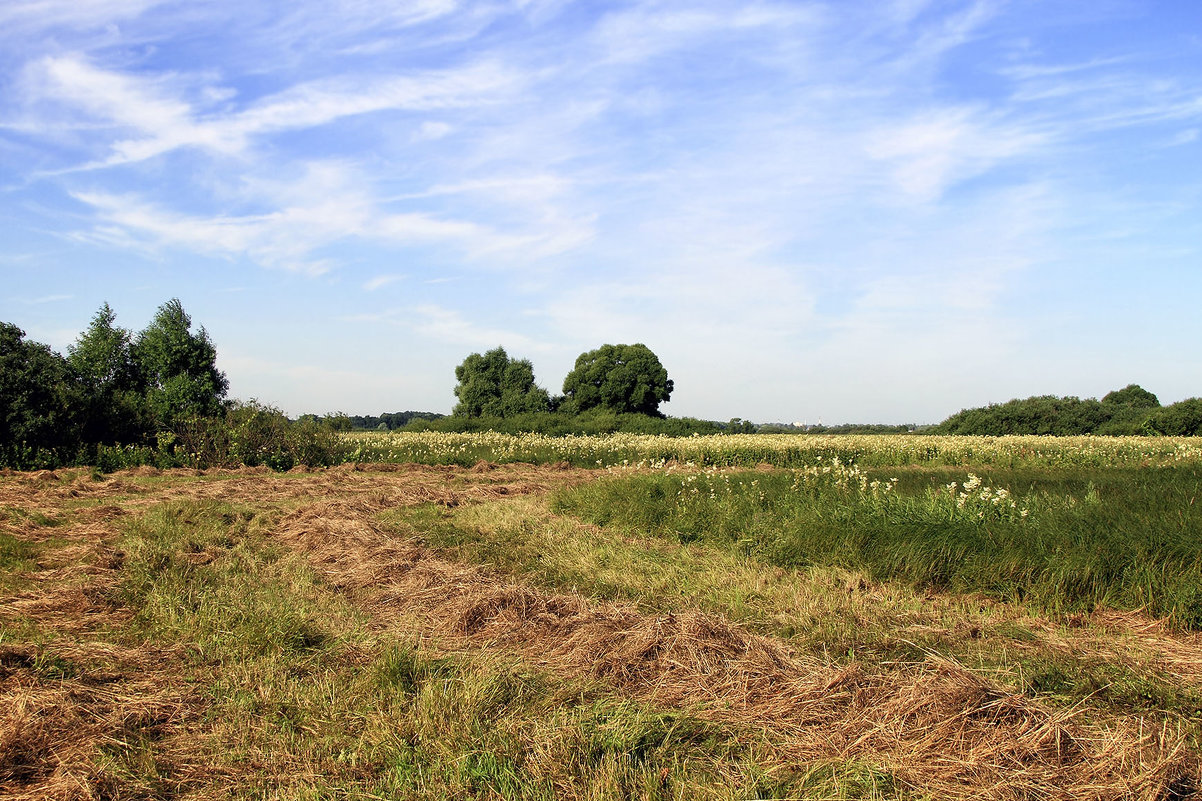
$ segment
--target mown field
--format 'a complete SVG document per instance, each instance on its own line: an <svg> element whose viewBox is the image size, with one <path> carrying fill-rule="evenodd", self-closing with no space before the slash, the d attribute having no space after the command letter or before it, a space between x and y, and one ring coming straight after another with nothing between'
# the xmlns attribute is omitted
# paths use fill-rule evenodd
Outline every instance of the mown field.
<svg viewBox="0 0 1202 801"><path fill-rule="evenodd" d="M1202 767L1202 509L1202 451L1189 440L879 437L565 438L356 434L359 461L317 472L134 470L107 475L81 470L0 475L0 798L968 799L1196 798Z"/></svg>

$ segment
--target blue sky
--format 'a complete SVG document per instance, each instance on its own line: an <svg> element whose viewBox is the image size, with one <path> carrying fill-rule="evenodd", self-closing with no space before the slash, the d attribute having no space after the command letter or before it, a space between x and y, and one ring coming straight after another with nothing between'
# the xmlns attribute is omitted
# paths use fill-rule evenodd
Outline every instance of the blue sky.
<svg viewBox="0 0 1202 801"><path fill-rule="evenodd" d="M0 317L63 352L106 301L126 328L141 330L159 304L175 296L214 340L234 396L272 402L288 412L451 410L455 367L468 354L499 346L534 363L537 381L556 393L578 354L603 344L643 342L658 354L677 386L667 414L766 421L936 422L961 408L1035 394L1094 396L1136 381L1167 403L1202 394L1202 4L1191 0L648 2L308 0L304 3L140 0L5 0L0 14Z"/></svg>

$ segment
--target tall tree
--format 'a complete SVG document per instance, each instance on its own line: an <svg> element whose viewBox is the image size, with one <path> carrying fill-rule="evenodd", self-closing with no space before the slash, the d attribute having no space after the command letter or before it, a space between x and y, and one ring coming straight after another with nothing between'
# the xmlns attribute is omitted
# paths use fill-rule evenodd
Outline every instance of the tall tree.
<svg viewBox="0 0 1202 801"><path fill-rule="evenodd" d="M45 449L73 446L77 441L77 428L74 412L79 400L78 387L65 360L44 344L25 340L25 332L15 325L0 322L0 446L2 461L17 463L14 456L18 448Z"/></svg>
<svg viewBox="0 0 1202 801"><path fill-rule="evenodd" d="M160 306L149 326L138 335L132 349L134 363L145 386L147 401L160 426L168 429L178 420L193 416L213 416L222 412L222 401L228 389L227 377L216 368L216 350L203 326L197 333L191 333L191 319L178 299L173 299Z"/></svg>
<svg viewBox="0 0 1202 801"><path fill-rule="evenodd" d="M576 360L574 368L566 377L563 386L565 411L582 412L594 408L603 408L622 413L628 412L659 415L659 403L668 401L674 386L657 356L645 344L638 343L631 345L604 345L599 349L581 354Z"/></svg>
<svg viewBox="0 0 1202 801"><path fill-rule="evenodd" d="M499 347L482 354L472 353L454 370L458 383L454 391L459 401L452 412L457 416L476 417L510 417L523 414L549 411L549 399L547 391L535 385L532 363L528 360L511 359L503 348Z"/></svg>
<svg viewBox="0 0 1202 801"><path fill-rule="evenodd" d="M106 302L94 316L88 328L68 349L68 363L81 382L84 398L82 413L82 437L85 442L133 442L147 432L145 393L133 361L131 332L115 325L116 314Z"/></svg>

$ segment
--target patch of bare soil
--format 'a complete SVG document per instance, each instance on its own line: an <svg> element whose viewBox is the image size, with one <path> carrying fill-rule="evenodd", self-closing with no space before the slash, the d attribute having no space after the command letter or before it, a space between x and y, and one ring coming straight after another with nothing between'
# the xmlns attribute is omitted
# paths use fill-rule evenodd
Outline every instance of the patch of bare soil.
<svg viewBox="0 0 1202 801"><path fill-rule="evenodd" d="M394 540L373 521L376 513L413 492L398 487L378 495L317 503L283 518L274 536L306 553L311 562L383 621L417 617L444 638L458 638L484 647L505 648L567 676L596 676L629 695L655 704L683 707L710 719L774 729L791 759L868 758L884 762L900 780L941 798L1182 798L1193 792L1202 766L1179 732L1144 729L1139 720L1118 720L1101 727L1081 721L1077 711L1053 711L941 658L869 672L857 666L838 670L789 652L776 641L754 635L716 616L697 613L649 617L626 605L591 602L577 595L550 594L512 583L474 567L448 562L413 544Z"/></svg>

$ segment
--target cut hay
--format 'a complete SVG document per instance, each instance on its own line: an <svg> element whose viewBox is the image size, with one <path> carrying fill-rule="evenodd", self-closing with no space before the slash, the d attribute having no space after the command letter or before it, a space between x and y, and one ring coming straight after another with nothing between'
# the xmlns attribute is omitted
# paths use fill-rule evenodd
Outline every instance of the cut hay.
<svg viewBox="0 0 1202 801"><path fill-rule="evenodd" d="M649 617L628 605L592 602L578 595L552 594L509 582L482 569L449 562L413 544L391 538L373 519L387 504L383 498L320 503L285 518L274 533L277 539L301 550L334 585L345 589L379 620L419 618L441 637L509 650L564 676L597 678L628 695L653 704L679 707L714 721L770 729L786 759L805 763L828 759L870 759L886 766L900 781L939 798L1162 799L1196 782L1202 763L1186 746L1186 733L1164 728L1146 731L1137 720L1091 724L1078 712L1055 712L941 657L871 672L859 665L835 667L789 653L779 642L752 634L718 617L694 612Z"/></svg>
<svg viewBox="0 0 1202 801"><path fill-rule="evenodd" d="M191 787L218 785L214 768L187 758L187 747L167 741L178 737L185 723L198 715L198 700L180 694L163 670L164 654L95 644L36 649L29 646L0 646L0 798L60 800L148 797L165 792L175 795ZM143 786L120 767L125 758L153 761L157 776L156 787Z"/></svg>

